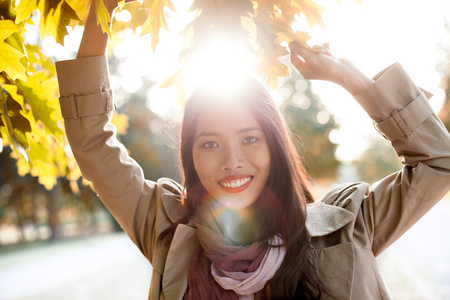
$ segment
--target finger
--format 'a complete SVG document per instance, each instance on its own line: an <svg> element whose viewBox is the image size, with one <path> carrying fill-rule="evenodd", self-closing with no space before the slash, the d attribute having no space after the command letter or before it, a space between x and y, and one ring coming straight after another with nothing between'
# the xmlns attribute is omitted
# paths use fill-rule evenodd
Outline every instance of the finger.
<svg viewBox="0 0 450 300"><path fill-rule="evenodd" d="M325 54L327 53L327 49L324 47L320 45L315 45L311 47L316 50L317 50L317 53L320 54Z"/></svg>
<svg viewBox="0 0 450 300"><path fill-rule="evenodd" d="M314 55L316 55L305 47L294 41L289 43L289 47L291 51L300 56L304 59L307 60L313 56Z"/></svg>
<svg viewBox="0 0 450 300"><path fill-rule="evenodd" d="M302 66L304 63L304 61L297 55L293 52L291 52L290 59L291 62L295 68L299 70Z"/></svg>
<svg viewBox="0 0 450 300"><path fill-rule="evenodd" d="M329 42L324 42L323 45L328 51L328 52L331 57L336 59L335 55L333 55L331 51L330 44Z"/></svg>
<svg viewBox="0 0 450 300"><path fill-rule="evenodd" d="M335 59L336 57L331 53L330 49L326 47L323 45L314 45L313 48L316 49L319 54L324 54L330 57Z"/></svg>

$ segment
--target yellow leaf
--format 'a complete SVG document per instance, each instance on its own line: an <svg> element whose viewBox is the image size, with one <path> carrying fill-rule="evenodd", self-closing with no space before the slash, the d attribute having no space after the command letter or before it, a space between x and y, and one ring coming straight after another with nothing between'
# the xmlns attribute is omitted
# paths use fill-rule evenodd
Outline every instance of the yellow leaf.
<svg viewBox="0 0 450 300"><path fill-rule="evenodd" d="M32 12L38 8L37 1L38 0L21 0L16 8L17 13L15 21L16 25L17 24L28 18Z"/></svg>
<svg viewBox="0 0 450 300"><path fill-rule="evenodd" d="M36 71L30 76L28 76L27 81L18 81L17 84L23 95L26 103L30 108L35 120L42 122L45 132L54 136L58 142L62 144L64 134L63 130L59 127L57 122L62 118L59 108L59 102L55 92L57 89L57 84L56 79L52 77L48 78L45 75L43 71Z"/></svg>
<svg viewBox="0 0 450 300"><path fill-rule="evenodd" d="M142 27L141 36L150 33L151 35L151 46L154 51L159 42L159 32L161 28L168 30L166 19L164 12L166 6L174 11L175 9L171 0L145 0L142 7L145 8L150 9L151 11L149 16Z"/></svg>
<svg viewBox="0 0 450 300"><path fill-rule="evenodd" d="M6 128L7 130L7 136L12 143L17 153L23 155L27 160L28 158L25 150L29 147L29 142L26 133L31 131L30 123L23 113L23 97L17 94L17 86L9 84L5 84L1 86L0 95L0 112Z"/></svg>
<svg viewBox="0 0 450 300"><path fill-rule="evenodd" d="M186 94L184 88L185 79L186 72L185 68L182 67L168 77L164 83L160 85L160 88L167 88L171 86L175 86L177 90L178 98L178 104L183 105L185 104L187 99Z"/></svg>
<svg viewBox="0 0 450 300"><path fill-rule="evenodd" d="M111 17L108 11L103 2L103 0L95 0L95 10L97 18L97 24L100 24L103 31L103 32L107 33L111 38L111 33L110 28L108 23L112 22L111 21Z"/></svg>
<svg viewBox="0 0 450 300"><path fill-rule="evenodd" d="M21 156L20 158L16 158L17 160L17 167L18 173L20 176L24 176L30 172L31 168L30 164L23 158Z"/></svg>
<svg viewBox="0 0 450 300"><path fill-rule="evenodd" d="M42 39L46 35L51 35L56 41L62 45L64 45L64 37L68 34L66 26L65 20L69 19L79 20L79 19L74 10L64 1L39 1L38 6L41 16L39 27L40 35ZM71 22L67 22L68 25Z"/></svg>
<svg viewBox="0 0 450 300"><path fill-rule="evenodd" d="M14 24L14 22L10 20L0 20L0 71L5 71L13 81L18 78L22 79L26 79L25 73L26 69L20 62L20 58L24 56L21 52L15 49L4 41L8 37L15 32L20 31L21 27Z"/></svg>
<svg viewBox="0 0 450 300"><path fill-rule="evenodd" d="M258 15L254 20L257 30L257 37L256 42L258 46L258 52L261 60L258 69L258 74L267 74L266 83L273 88L277 88L279 86L278 77L289 76L289 69L279 61L278 57L286 55L288 53L286 48L276 43L278 29L269 23L266 18L270 17L267 15Z"/></svg>
<svg viewBox="0 0 450 300"><path fill-rule="evenodd" d="M288 43L292 41L295 41L302 45L310 51L314 53L318 52L314 48L310 47L307 43L307 41L311 38L308 33L299 31L293 32L292 28L285 22L280 21L274 24L270 24L274 27L273 28L277 30L276 33L279 38L278 37L278 41L280 44L284 41Z"/></svg>
<svg viewBox="0 0 450 300"><path fill-rule="evenodd" d="M57 178L54 166L46 163L44 161L40 160L36 160L36 161L32 167L30 173L33 176L38 177L38 182L44 186L47 190L51 190L56 183L57 182Z"/></svg>
<svg viewBox="0 0 450 300"><path fill-rule="evenodd" d="M261 0L256 10L258 14L252 19L256 26L256 31L257 35L256 39L257 49L261 60L257 71L261 74L267 74L266 83L273 88L279 87L278 77L289 76L289 69L279 61L279 57L282 57L288 53L286 49L281 43L295 41L303 45L312 52L317 52L306 43L311 37L305 32L294 32L291 24L295 17L300 11L304 14L304 7L309 6L312 11L308 13L309 20L320 24L321 18L322 8L309 0L295 1L284 2L280 0Z"/></svg>
<svg viewBox="0 0 450 300"><path fill-rule="evenodd" d="M38 177L38 181L47 189L51 189L56 182L58 177L66 175L67 161L65 154L64 148L42 129L40 122L31 122L32 132L30 135L30 148L27 152L29 157L29 167L28 172L33 176ZM23 172L28 171L24 167Z"/></svg>
<svg viewBox="0 0 450 300"><path fill-rule="evenodd" d="M75 12L80 20L85 21L88 13L88 9L90 1L88 0L65 0L65 1ZM73 29L78 22L78 20L72 20L71 24Z"/></svg>
<svg viewBox="0 0 450 300"><path fill-rule="evenodd" d="M111 123L114 124L117 129L117 134L122 134L120 135L126 134L128 126L128 116L124 114L120 114L116 111L114 111L112 118Z"/></svg>
<svg viewBox="0 0 450 300"><path fill-rule="evenodd" d="M321 6L310 0L304 0L300 1L295 1L294 3L300 7L301 11L304 15L308 23L311 28L315 25L320 25L323 29L325 26L325 24L322 18L322 15L325 9Z"/></svg>

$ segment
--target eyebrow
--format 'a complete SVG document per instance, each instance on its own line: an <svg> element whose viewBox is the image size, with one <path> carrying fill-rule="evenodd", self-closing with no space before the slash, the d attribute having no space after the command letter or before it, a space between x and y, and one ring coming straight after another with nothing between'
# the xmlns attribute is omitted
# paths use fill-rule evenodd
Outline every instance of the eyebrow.
<svg viewBox="0 0 450 300"><path fill-rule="evenodd" d="M254 126L250 127L249 127L238 130L237 133L241 133L250 131L259 130L257 131L262 131L262 129L258 127Z"/></svg>
<svg viewBox="0 0 450 300"><path fill-rule="evenodd" d="M258 131L262 131L262 129L258 127L254 126L250 127L248 127L241 129L236 132L238 134L246 132L258 130ZM195 139L196 140L201 137L204 136L221 136L221 134L216 132L202 132L198 134Z"/></svg>

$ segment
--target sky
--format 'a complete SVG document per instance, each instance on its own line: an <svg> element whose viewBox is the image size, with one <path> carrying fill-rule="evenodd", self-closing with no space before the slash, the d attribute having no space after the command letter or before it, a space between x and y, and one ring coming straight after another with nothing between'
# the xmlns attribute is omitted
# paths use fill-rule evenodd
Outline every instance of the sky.
<svg viewBox="0 0 450 300"><path fill-rule="evenodd" d="M363 6L357 5L349 1L342 1L340 6L333 5L327 9L323 17L327 25L325 29L313 28L311 34L315 43L330 42L333 53L338 57L348 58L370 78L386 67L396 62L400 62L417 85L434 94L430 101L434 110L438 111L444 99L444 92L440 87L440 77L436 70L438 63L443 63L443 51L444 47L450 48L450 34L445 35L445 17L450 23L450 1L442 0L421 1L417 0L363 0ZM344 161L349 161L364 150L370 138L382 139L374 129L372 122L350 95L338 86L329 83L313 82L313 89L319 95L326 106L340 121L341 131L333 137L340 146L337 151L337 156Z"/></svg>
<svg viewBox="0 0 450 300"><path fill-rule="evenodd" d="M450 1L446 0L362 0L363 5L358 5L349 0L342 0L340 6L331 0L317 0L327 9L323 16L326 28L315 27L308 30L312 38L308 44L330 43L332 52L335 56L349 59L367 75L371 77L394 62L400 62L417 85L434 94L430 101L434 110L438 111L444 99L444 91L439 88L440 78L437 72L437 65L444 62L443 54L445 47L450 48L450 33L445 37L445 17L450 21ZM130 30L122 33L125 41L115 46L114 55L123 61L120 68L126 79L111 77L113 87L122 87L132 94L142 86L141 76L145 76L154 81L163 82L165 78L178 68L177 52L181 44L181 37L161 31L161 43L153 54L149 54L150 44L150 35L139 37L139 32L134 33ZM365 150L373 139L383 140L374 129L371 120L347 92L340 87L331 83L313 81L313 91L319 95L327 110L334 115L340 126L340 130L335 132L330 136L333 142L338 143L337 156L341 161L348 162L355 158ZM65 39L65 47L56 45L52 38L44 38L43 45L49 55L62 59L72 58L79 44L83 28L78 28ZM176 94L174 89L161 89L153 86L148 92L148 107L157 113L166 114L176 105ZM182 30L184 22L169 23L172 32ZM189 1L176 1L178 12L187 9ZM190 14L177 14L177 19L189 20ZM118 17L125 19L131 17L125 13Z"/></svg>

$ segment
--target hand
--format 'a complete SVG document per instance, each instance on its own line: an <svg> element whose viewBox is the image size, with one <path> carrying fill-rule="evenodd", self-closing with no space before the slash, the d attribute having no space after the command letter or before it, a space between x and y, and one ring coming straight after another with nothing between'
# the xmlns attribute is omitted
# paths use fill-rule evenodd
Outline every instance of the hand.
<svg viewBox="0 0 450 300"><path fill-rule="evenodd" d="M89 13L85 24L85 28L77 55L77 58L104 55L106 52L108 41L108 36L103 30L99 24L97 24L97 18L95 10L95 2L92 0ZM105 0L104 2L105 6L109 13L112 19L114 10L118 7L118 0ZM136 0L126 0L126 3L133 2Z"/></svg>
<svg viewBox="0 0 450 300"><path fill-rule="evenodd" d="M290 60L294 66L301 74L306 79L313 79L330 81L340 85L352 94L355 95L365 89L371 84L373 83L373 80L366 76L347 59L337 59L331 52L328 43L324 43L322 46L318 45L312 47L317 50L317 54L312 52L298 43L292 41L289 45L291 52Z"/></svg>
<svg viewBox="0 0 450 300"><path fill-rule="evenodd" d="M350 62L338 60L331 52L328 43L325 43L321 46L317 45L312 46L318 53L313 53L305 47L296 42L291 42L289 46L291 53L290 59L295 68L300 72L305 79L309 79L326 80L336 82L338 78L338 74L344 69L344 64L350 64Z"/></svg>

